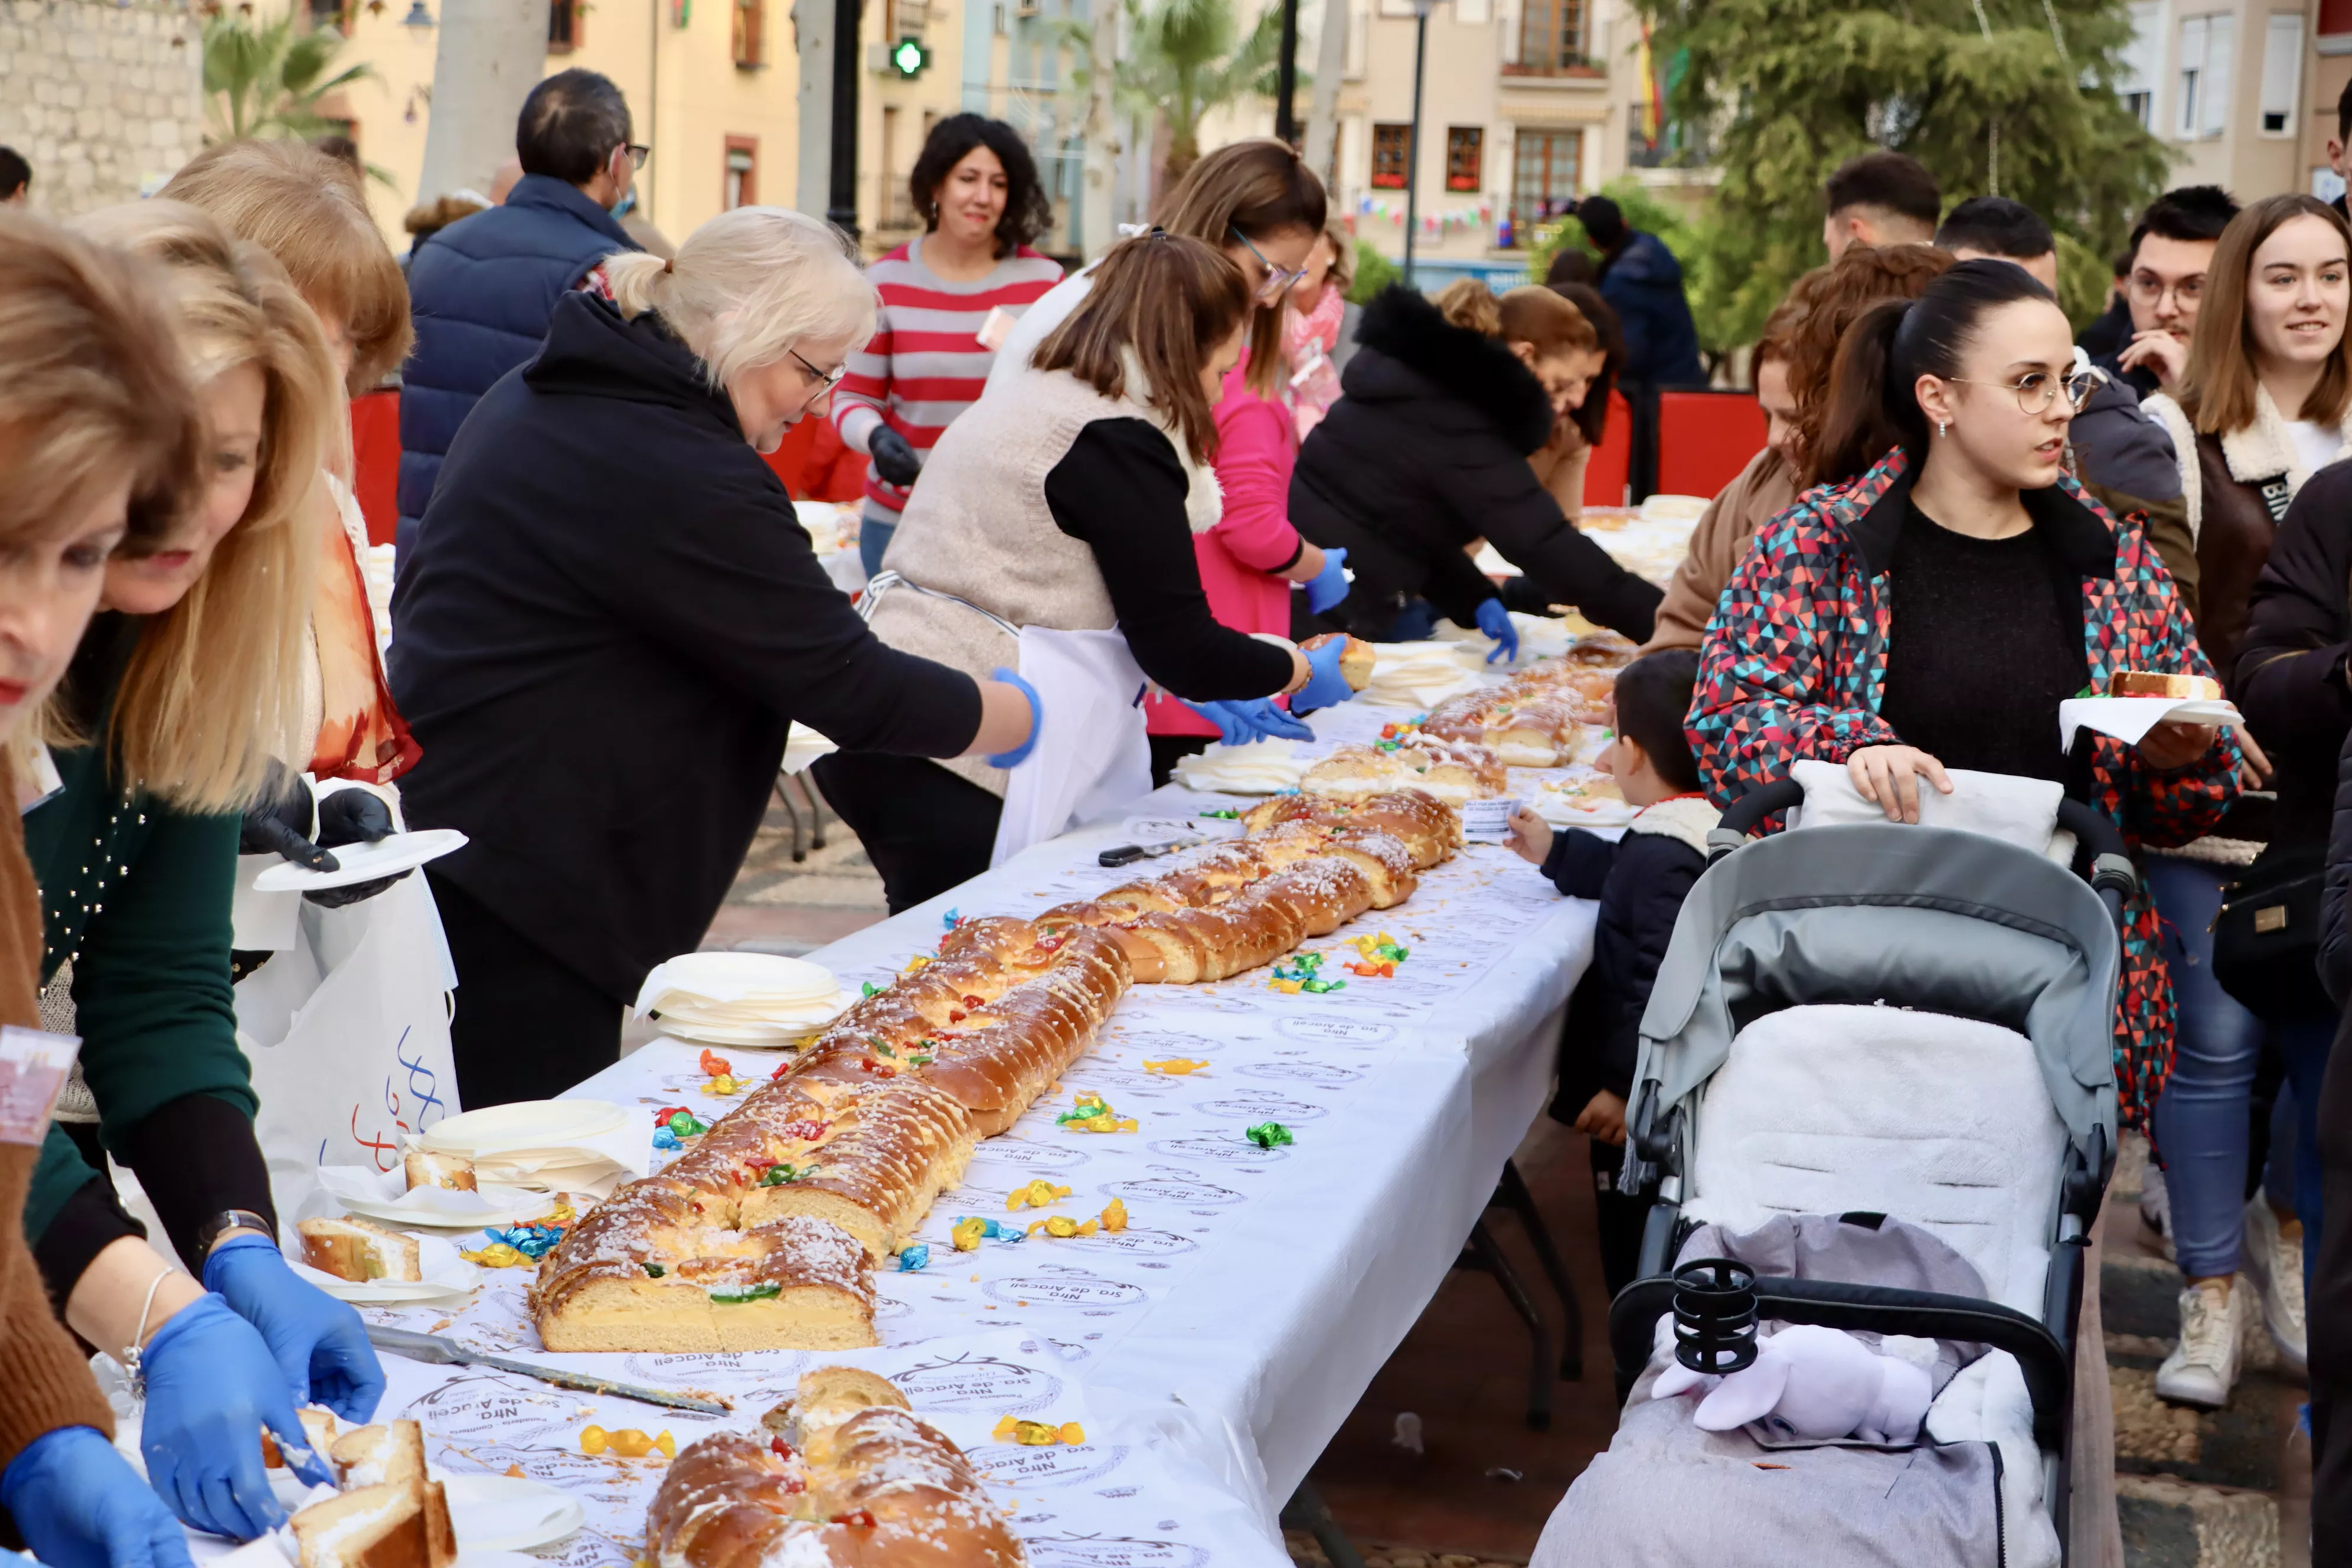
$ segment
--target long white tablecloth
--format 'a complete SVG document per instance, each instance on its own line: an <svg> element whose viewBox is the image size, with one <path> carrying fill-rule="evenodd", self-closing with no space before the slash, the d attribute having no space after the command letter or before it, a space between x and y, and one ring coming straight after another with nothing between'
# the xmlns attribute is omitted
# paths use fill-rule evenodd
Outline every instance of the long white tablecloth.
<svg viewBox="0 0 2352 1568"><path fill-rule="evenodd" d="M880 1350L740 1355L551 1355L540 1351L521 1302L528 1270L501 1270L463 1307L369 1309L370 1318L630 1381L723 1393L738 1408L724 1421L563 1393L509 1375L396 1363L384 1412L423 1417L444 1468L528 1474L573 1489L589 1521L551 1560L587 1568L634 1562L659 1466L580 1454L583 1427L669 1429L680 1447L709 1431L750 1426L808 1366L846 1361L884 1373L994 1477L1035 1564L1185 1564L1286 1562L1274 1517L1444 1279L1511 1152L1541 1109L1563 1005L1591 956L1593 905L1560 898L1535 869L1496 845L1475 845L1427 875L1407 904L1346 927L1340 937L1385 931L1411 952L1391 979L1346 974L1339 938L1309 943L1346 988L1319 994L1275 991L1265 969L1216 985L1134 987L1087 1057L1008 1132L982 1145L960 1190L943 1196L922 1228L929 1268L878 1274ZM1107 822L1040 845L968 885L813 954L850 985L883 982L936 944L950 915L1033 914L1152 869L1100 868L1096 858L1135 816L1189 816L1236 801L1170 788ZM659 1039L572 1091L646 1109L682 1103L718 1115L731 1102L705 1096L698 1047ZM1051 1213L1089 1218L1117 1196L1130 1215L1125 1234L951 1248L950 1225L966 1214L1024 1224ZM1018 1448L988 1436L1002 1415L1085 1425L1085 1446ZM1082 1134L1053 1120L1087 1090L1140 1124L1133 1133ZM1398 712L1347 706L1315 720L1327 740L1363 738ZM1072 1191L1047 1210L1007 1213L1006 1194L1040 1175ZM1291 1129L1295 1143L1261 1151L1244 1129L1271 1120ZM1176 1057L1211 1064L1190 1077L1144 1072L1141 1061ZM779 1056L727 1049L739 1070L763 1077Z"/></svg>

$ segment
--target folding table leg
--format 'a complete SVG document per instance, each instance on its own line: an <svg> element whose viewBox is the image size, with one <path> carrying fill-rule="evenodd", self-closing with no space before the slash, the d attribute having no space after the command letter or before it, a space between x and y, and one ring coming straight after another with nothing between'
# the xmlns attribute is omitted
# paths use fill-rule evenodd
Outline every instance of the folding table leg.
<svg viewBox="0 0 2352 1568"><path fill-rule="evenodd" d="M1551 1385L1554 1374L1547 1331L1539 1307L1503 1252L1483 1217L1474 1226L1468 1244L1479 1268L1492 1274L1530 1331L1531 1354L1527 1425L1533 1430L1548 1430L1551 1415Z"/></svg>
<svg viewBox="0 0 2352 1568"><path fill-rule="evenodd" d="M1362 1558L1341 1531L1309 1480L1303 1480L1280 1511L1280 1523L1286 1529L1303 1530L1313 1535L1333 1568L1364 1568Z"/></svg>
<svg viewBox="0 0 2352 1568"><path fill-rule="evenodd" d="M1543 1269L1562 1303L1566 1321L1559 1375L1565 1381L1581 1381L1582 1320L1579 1297L1531 1192L1514 1161L1507 1161L1496 1191L1496 1198L1518 1215Z"/></svg>

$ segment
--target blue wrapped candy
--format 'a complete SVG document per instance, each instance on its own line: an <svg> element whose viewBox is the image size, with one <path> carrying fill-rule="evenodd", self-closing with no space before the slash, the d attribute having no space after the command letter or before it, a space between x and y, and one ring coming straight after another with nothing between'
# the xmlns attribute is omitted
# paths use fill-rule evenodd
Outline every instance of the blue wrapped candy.
<svg viewBox="0 0 2352 1568"><path fill-rule="evenodd" d="M927 1268L929 1260L929 1247L928 1243L916 1243L906 1247L898 1254L897 1265L898 1271L905 1272L918 1271Z"/></svg>

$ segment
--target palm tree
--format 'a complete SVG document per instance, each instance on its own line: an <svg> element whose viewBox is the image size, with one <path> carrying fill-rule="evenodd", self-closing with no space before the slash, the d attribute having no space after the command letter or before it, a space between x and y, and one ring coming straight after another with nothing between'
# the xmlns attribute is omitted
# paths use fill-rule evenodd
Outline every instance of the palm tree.
<svg viewBox="0 0 2352 1568"><path fill-rule="evenodd" d="M1121 110L1143 119L1163 118L1171 133L1160 188L1171 187L1200 157L1199 126L1210 112L1247 97L1272 96L1280 44L1280 7L1269 7L1244 36L1232 0L1122 0L1121 28L1128 56L1118 63L1113 94ZM1091 67L1085 62L1092 29L1071 24L1065 29L1081 55L1072 86L1081 96L1090 89Z"/></svg>
<svg viewBox="0 0 2352 1568"><path fill-rule="evenodd" d="M340 129L317 108L327 95L377 75L364 63L334 73L333 65L346 40L333 28L299 26L293 13L257 26L244 16L224 11L206 19L203 40L203 74L208 141L220 142L270 135L309 139Z"/></svg>

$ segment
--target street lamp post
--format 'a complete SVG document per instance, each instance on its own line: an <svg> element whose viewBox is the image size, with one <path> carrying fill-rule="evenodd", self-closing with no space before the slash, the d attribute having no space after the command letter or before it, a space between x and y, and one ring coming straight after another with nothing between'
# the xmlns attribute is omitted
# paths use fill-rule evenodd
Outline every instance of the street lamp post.
<svg viewBox="0 0 2352 1568"><path fill-rule="evenodd" d="M827 219L854 237L858 232L856 201L861 0L835 0L832 87L832 117Z"/></svg>
<svg viewBox="0 0 2352 1568"><path fill-rule="evenodd" d="M1413 0L1416 24L1412 101L1405 176L1407 205L1402 267L1403 283L1409 288L1414 285L1414 256L1417 235L1417 202L1423 89L1428 19L1438 0Z"/></svg>
<svg viewBox="0 0 2352 1568"><path fill-rule="evenodd" d="M1299 138L1294 110L1299 0L1282 0L1277 97L1276 111L1276 137L1286 144L1296 145Z"/></svg>

